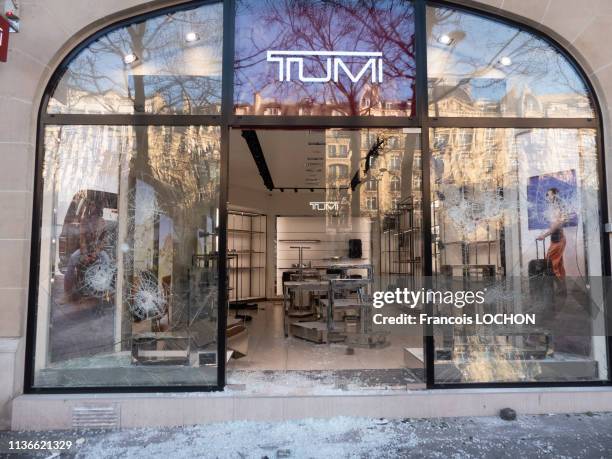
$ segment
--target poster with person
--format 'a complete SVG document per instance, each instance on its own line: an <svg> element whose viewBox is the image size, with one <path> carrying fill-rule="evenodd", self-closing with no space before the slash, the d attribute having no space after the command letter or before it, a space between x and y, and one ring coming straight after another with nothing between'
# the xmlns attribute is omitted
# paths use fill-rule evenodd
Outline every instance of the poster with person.
<svg viewBox="0 0 612 459"><path fill-rule="evenodd" d="M540 230L549 228L552 208L550 199L547 195L556 190L556 207L565 214L565 218L564 227L576 227L578 223L577 204L577 194L576 169L569 169L569 170L533 176L529 178L527 189L528 213L528 230Z"/></svg>

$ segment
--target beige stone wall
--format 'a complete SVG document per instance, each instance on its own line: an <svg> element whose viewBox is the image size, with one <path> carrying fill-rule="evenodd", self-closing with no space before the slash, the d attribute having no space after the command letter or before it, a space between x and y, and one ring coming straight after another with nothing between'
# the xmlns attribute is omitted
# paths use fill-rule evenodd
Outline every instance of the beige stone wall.
<svg viewBox="0 0 612 459"><path fill-rule="evenodd" d="M8 63L0 64L0 430L9 426L11 399L22 391L25 356L25 333L29 268L31 221L33 194L36 130L38 110L44 89L50 76L61 60L70 50L89 35L112 22L180 1L111 0L21 0L21 33L10 35Z"/></svg>
<svg viewBox="0 0 612 459"><path fill-rule="evenodd" d="M0 66L0 335L0 428L7 427L10 414L10 401L23 387L24 342L28 279L37 113L44 88L52 72L67 52L90 34L113 21L166 5L182 2L175 0L21 0L22 33L11 35L9 62ZM609 108L612 103L612 55L608 43L612 22L612 0L484 0L480 2L458 0L457 3L468 3L509 13L551 34L570 49L588 72L597 90L604 113L606 144L611 144ZM612 183L609 170L607 182Z"/></svg>

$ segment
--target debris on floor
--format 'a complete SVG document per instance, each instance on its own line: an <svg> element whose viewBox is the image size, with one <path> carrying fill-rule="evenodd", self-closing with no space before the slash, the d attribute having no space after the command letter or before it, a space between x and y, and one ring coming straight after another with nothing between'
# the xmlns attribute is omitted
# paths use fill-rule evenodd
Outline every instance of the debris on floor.
<svg viewBox="0 0 612 459"><path fill-rule="evenodd" d="M71 439L75 446L69 455L87 459L118 458L134 459L143 458L171 458L175 459L208 458L351 458L355 457L380 458L413 457L438 458L465 458L568 457L577 458L608 457L612 447L612 413L590 413L534 416L530 415L519 416L515 422L506 422L499 417L427 419L379 419L340 417L328 419L310 419L275 422L260 422L238 421L186 427L133 429L100 431L0 432L0 445L6 445L10 441L33 441ZM52 450L13 457L65 457L67 452L54 456Z"/></svg>
<svg viewBox="0 0 612 459"><path fill-rule="evenodd" d="M500 410L500 418L507 421L512 421L516 420L517 415L515 410L511 408L504 408Z"/></svg>
<svg viewBox="0 0 612 459"><path fill-rule="evenodd" d="M373 393L371 394L386 393L390 390L408 390L420 387L422 378L419 374L419 369L403 369L331 370L287 370L283 371L269 370L250 371L246 370L232 370L228 371L226 391L232 391L239 387L248 394L280 395L340 395Z"/></svg>

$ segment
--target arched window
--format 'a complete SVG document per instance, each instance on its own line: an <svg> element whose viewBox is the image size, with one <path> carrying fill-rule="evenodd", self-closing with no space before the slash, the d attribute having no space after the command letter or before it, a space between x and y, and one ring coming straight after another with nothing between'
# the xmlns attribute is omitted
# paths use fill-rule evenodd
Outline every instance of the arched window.
<svg viewBox="0 0 612 459"><path fill-rule="evenodd" d="M435 117L436 125L429 130L432 210L433 274L442 278L480 279L469 288L486 292L485 304L498 304L517 314L533 313L538 326L524 326L519 334L532 330L539 339L553 344L536 351L536 345L516 340L517 327L495 326L489 332L454 329L454 342L462 341L462 350L434 363L436 383L477 382L600 380L607 378L606 343L601 321L579 309L582 301L602 304L603 296L589 287L602 275L601 207L597 142L598 127L595 102L584 78L569 58L548 40L518 26L458 8L431 6L427 7L428 116ZM590 370L574 375L548 372L567 356L592 366ZM502 342L508 344L511 353L494 359L484 357ZM445 339L434 337L431 352L441 356L445 351ZM460 368L461 372L451 375L448 368ZM549 352L546 358L534 357L539 352ZM538 359L537 369L529 359Z"/></svg>
<svg viewBox="0 0 612 459"><path fill-rule="evenodd" d="M220 184L220 129L213 117L202 116L196 125L180 115L217 115L221 109L222 4L218 3L161 12L140 21L114 28L93 40L72 57L50 92L45 120L41 179L40 242L34 387L152 386L217 386L218 224ZM137 122L132 118L133 113L148 116ZM164 372L149 364L163 364ZM161 122L157 115L173 116Z"/></svg>
<svg viewBox="0 0 612 459"><path fill-rule="evenodd" d="M457 9L431 6L427 8L428 38L429 115L434 116L555 118L595 118L592 98L581 76L563 54L544 39L520 28Z"/></svg>
<svg viewBox="0 0 612 459"><path fill-rule="evenodd" d="M221 3L156 16L109 32L90 43L72 59L49 99L48 113L70 113L107 114L111 113L190 114L219 114L221 106L222 9Z"/></svg>

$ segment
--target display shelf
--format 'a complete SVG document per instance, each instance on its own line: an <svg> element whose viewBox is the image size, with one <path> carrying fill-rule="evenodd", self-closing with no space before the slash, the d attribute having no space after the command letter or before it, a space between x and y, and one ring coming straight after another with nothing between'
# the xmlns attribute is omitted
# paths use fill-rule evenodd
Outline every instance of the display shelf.
<svg viewBox="0 0 612 459"><path fill-rule="evenodd" d="M421 225L422 213L419 206L416 205L409 199L398 204L394 212L387 214L384 220L384 226L381 243L382 247L381 254L381 270L382 274L397 276L399 283L414 283L421 274L421 234L422 230Z"/></svg>
<svg viewBox="0 0 612 459"><path fill-rule="evenodd" d="M266 216L262 214L236 211L228 211L228 253L234 257L228 267L230 284L233 289L230 298L230 302L237 303L265 298L266 282L265 276L266 266Z"/></svg>

